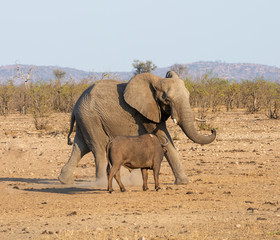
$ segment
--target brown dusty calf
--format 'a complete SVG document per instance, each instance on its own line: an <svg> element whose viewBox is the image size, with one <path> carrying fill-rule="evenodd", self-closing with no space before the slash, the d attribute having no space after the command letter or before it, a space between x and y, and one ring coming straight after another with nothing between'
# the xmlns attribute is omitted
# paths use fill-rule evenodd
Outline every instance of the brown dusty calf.
<svg viewBox="0 0 280 240"><path fill-rule="evenodd" d="M108 168L110 163L112 167L110 171L111 172L107 171L108 179L108 190L111 194L113 191L112 184L112 180L114 176L119 185L122 192L126 191L126 190L120 179L120 167L123 166L129 169L136 169L141 168L142 175L143 181L143 191L146 191L148 188L147 183L148 175L147 170L152 168L155 182L155 188L157 191L160 189L159 184L159 174L161 162L163 158L164 154L163 147L168 144L168 140L166 138L166 143L161 144L159 140L155 135L149 134L145 134L140 136L135 137L127 136L118 136L108 143L107 148Z"/></svg>

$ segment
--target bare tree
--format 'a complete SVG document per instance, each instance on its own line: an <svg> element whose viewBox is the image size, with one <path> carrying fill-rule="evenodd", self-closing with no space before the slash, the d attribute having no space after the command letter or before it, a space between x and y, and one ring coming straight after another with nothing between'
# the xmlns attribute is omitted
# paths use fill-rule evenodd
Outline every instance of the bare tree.
<svg viewBox="0 0 280 240"><path fill-rule="evenodd" d="M28 72L26 76L23 75L20 68L20 66L18 63L17 68L17 73L16 77L21 79L24 80L25 87L27 90L28 86L29 83L28 82L31 78L31 73L34 68L32 66L28 71Z"/></svg>
<svg viewBox="0 0 280 240"><path fill-rule="evenodd" d="M189 75L189 70L187 66L182 64L174 64L171 68L171 70L175 72L179 77L179 78L183 79L187 79Z"/></svg>
<svg viewBox="0 0 280 240"><path fill-rule="evenodd" d="M25 92L24 90L23 96L24 100L23 98L23 103L21 107L21 113L26 114L27 98L27 91L29 87L29 82L31 79L31 72L33 71L34 67L31 67L28 71L25 77L20 68L20 67L19 63L17 66L17 73L16 78L20 78L20 79L24 80Z"/></svg>

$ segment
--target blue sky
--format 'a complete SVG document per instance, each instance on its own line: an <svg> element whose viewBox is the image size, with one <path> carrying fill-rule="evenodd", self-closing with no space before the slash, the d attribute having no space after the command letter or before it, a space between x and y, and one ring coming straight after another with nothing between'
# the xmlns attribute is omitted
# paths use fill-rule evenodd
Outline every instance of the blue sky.
<svg viewBox="0 0 280 240"><path fill-rule="evenodd" d="M199 61L222 61L232 63L258 63L280 67L280 0L274 0L115 0L11 0L1 1L0 8L0 66L11 64L52 65L64 67L71 67L88 71L131 71L133 59L138 59L143 61L150 60L159 67L167 67L176 63L189 63Z"/></svg>

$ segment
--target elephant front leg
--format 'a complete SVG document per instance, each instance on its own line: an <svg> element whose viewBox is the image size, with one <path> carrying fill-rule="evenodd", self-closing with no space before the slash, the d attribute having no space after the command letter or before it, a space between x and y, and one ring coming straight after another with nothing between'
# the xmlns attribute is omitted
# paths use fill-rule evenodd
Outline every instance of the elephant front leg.
<svg viewBox="0 0 280 240"><path fill-rule="evenodd" d="M168 138L169 142L169 144L165 147L166 151L165 156L172 170L175 177L175 184L180 185L188 184L189 180L185 174L183 167L181 161L180 163L179 155L174 146L170 135L167 130L165 122L161 122L159 125L151 124L143 124L146 130L150 133L155 133L160 139L164 139Z"/></svg>
<svg viewBox="0 0 280 240"><path fill-rule="evenodd" d="M89 152L89 150L86 144L78 138L77 133L75 137L75 138L71 155L68 161L61 170L61 172L58 178L61 183L64 184L73 184L74 182L73 177L73 173L79 161L85 154Z"/></svg>
<svg viewBox="0 0 280 240"><path fill-rule="evenodd" d="M156 134L159 138L163 138L164 136L164 139L168 138L169 142L165 148L166 149L165 156L170 166L175 177L175 184L177 185L181 185L188 184L189 182L189 180L185 174L184 169L181 162L179 158L179 155L176 149L175 148L170 135L167 130L166 127L165 123L163 123L157 128L159 128Z"/></svg>
<svg viewBox="0 0 280 240"><path fill-rule="evenodd" d="M168 146L165 147L167 151L166 150L165 156L172 170L175 177L175 184L180 185L188 184L189 183L189 179L188 178L185 174L181 161L179 159L179 155L172 143L169 143Z"/></svg>

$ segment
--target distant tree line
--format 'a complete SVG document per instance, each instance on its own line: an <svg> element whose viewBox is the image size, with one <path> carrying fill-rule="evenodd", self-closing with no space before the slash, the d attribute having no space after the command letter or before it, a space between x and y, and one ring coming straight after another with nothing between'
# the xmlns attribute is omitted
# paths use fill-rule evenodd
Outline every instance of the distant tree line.
<svg viewBox="0 0 280 240"><path fill-rule="evenodd" d="M207 72L200 76L195 77L189 76L188 71L183 65L175 64L172 69L185 81L185 85L190 93L190 102L192 107L198 109L202 118L204 118L207 112L230 111L234 109L244 109L249 113L255 113L262 112L272 119L280 119L280 86L279 82L266 81L263 77L259 77L249 80L243 80L239 82L232 80L220 78L211 72ZM33 115L35 125L37 129L44 129L46 124L46 120L51 113L56 112L61 112L70 113L75 103L84 90L91 85L94 81L98 81L98 79L85 79L77 84L71 79L64 79L66 73L60 70L54 70L54 80L45 81L40 79L32 82L26 77L21 76L24 81L21 85L15 85L12 79L0 85L0 114L5 115L15 111L24 114L29 113ZM157 67L149 61L143 64L137 60L132 64L136 72L150 72ZM107 74L103 74L102 78L109 78L114 77ZM139 63L143 67L139 71Z"/></svg>
<svg viewBox="0 0 280 240"><path fill-rule="evenodd" d="M279 82L266 81L263 77L257 77L251 80L243 80L239 82L232 80L220 78L210 72L204 74L200 77L194 78L190 77L185 79L185 84L190 93L190 102L192 106L199 109L202 113L208 111L216 112L222 110L230 111L233 109L244 109L249 113L255 113L262 112L272 119L279 119L280 103L280 86Z"/></svg>

